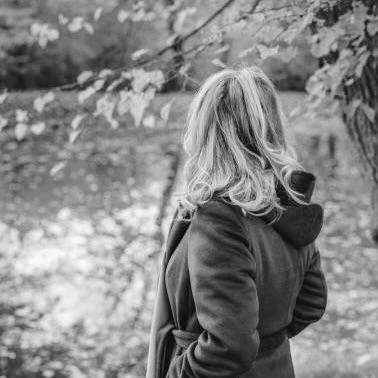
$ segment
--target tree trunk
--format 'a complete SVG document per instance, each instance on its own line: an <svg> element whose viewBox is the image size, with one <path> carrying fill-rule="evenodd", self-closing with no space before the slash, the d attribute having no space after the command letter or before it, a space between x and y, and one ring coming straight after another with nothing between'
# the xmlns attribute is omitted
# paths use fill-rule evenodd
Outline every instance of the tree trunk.
<svg viewBox="0 0 378 378"><path fill-rule="evenodd" d="M346 79L342 83L340 104L341 104L342 117L347 129L349 135L360 156L365 170L372 182L372 214L371 227L373 240L378 243L378 74L378 57L377 53L378 47L378 35L371 36L365 32L365 37L359 46L347 46L351 49L355 51L363 44L371 54L362 71L361 77L355 79L353 83L349 84ZM369 10L370 14L377 15L378 11L378 4L376 0L339 0L334 2L332 8L327 2L324 8L319 11L317 18L323 20L326 26L331 26L336 23L339 17L351 9L353 4L360 2L364 4ZM320 64L327 63L331 63L338 58L338 52L336 51L320 59Z"/></svg>

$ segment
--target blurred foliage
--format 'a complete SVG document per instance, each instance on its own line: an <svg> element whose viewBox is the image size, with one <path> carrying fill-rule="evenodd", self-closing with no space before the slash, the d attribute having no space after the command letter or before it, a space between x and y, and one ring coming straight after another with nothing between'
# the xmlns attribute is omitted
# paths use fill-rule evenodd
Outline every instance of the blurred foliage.
<svg viewBox="0 0 378 378"><path fill-rule="evenodd" d="M143 377L144 373L157 270L156 257L160 253L156 218L170 169L171 151L178 148L186 108L190 95L183 94L175 99L168 129L161 130L142 127L137 130L127 126L112 131L104 126L106 121L101 118L89 123L81 139L67 150L67 128L76 105L67 94L58 99L59 104L49 108L48 118L49 127L43 135L30 137L18 144L6 133L1 135L0 237L0 330L2 342L0 352L0 375L8 378L61 377L83 378ZM369 211L365 184L339 119L327 116L311 119L298 118L294 126L297 147L305 167L318 175L316 198L324 205L326 216L324 230L319 243L329 286L330 298L328 310L321 322L298 337L292 343L298 377L308 378L375 377L378 369L376 337L378 284L374 268L377 262L376 250L369 241L366 229ZM8 106L31 107L35 93L10 94ZM285 109L289 111L303 102L303 94L282 93ZM53 177L48 173L56 162L67 158L69 163ZM329 142L330 124L336 139L336 154L330 157ZM166 95L154 99L154 110L157 114L170 97ZM166 231L174 208L171 202L163 227ZM181 189L179 180L175 190Z"/></svg>

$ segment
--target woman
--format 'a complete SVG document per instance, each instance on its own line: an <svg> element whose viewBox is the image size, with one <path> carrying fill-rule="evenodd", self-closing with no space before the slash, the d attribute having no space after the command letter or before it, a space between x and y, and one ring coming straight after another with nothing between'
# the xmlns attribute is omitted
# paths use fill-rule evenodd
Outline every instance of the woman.
<svg viewBox="0 0 378 378"><path fill-rule="evenodd" d="M322 209L318 204L310 203L315 177L301 168L287 138L283 112L273 84L259 68L251 67L238 70L224 70L215 74L205 82L191 104L183 146L189 156L184 169L185 191L180 194L179 204L170 227L165 254L162 262L152 323L147 370L147 378L278 378L295 377L288 339L295 336L310 324L320 319L326 309L327 290L318 252L314 242L322 226Z"/></svg>

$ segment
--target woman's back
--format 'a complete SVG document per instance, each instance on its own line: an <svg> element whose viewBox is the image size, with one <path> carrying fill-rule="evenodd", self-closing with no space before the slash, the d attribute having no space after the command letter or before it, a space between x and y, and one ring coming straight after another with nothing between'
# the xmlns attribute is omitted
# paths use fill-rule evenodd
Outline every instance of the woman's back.
<svg viewBox="0 0 378 378"><path fill-rule="evenodd" d="M317 262L318 253L313 244L305 247L296 248L284 240L273 228L257 217L243 214L240 208L217 200L211 200L196 211L190 225L183 225L187 230L170 257L166 270L165 279L172 315L173 338L168 339L170 359L167 377L247 377L282 378L294 376L288 339L306 326L322 316L326 302L326 289L323 275ZM170 238L176 237L171 231ZM204 327L208 332L204 337ZM256 353L257 357L251 367Z"/></svg>

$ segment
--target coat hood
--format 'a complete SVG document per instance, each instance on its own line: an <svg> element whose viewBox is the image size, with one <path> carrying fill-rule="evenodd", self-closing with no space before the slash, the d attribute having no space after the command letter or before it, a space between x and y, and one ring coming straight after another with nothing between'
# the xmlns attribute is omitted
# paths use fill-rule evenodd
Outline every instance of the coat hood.
<svg viewBox="0 0 378 378"><path fill-rule="evenodd" d="M302 205L295 202L280 184L277 189L277 193L281 203L285 209L280 213L275 209L266 215L262 217L266 222L272 224L272 226L283 238L296 247L303 247L315 241L321 231L323 223L323 209L319 204L310 202L315 185L316 178L313 174L303 171L294 171L291 176L290 187L294 190L302 195L302 199L306 204Z"/></svg>

